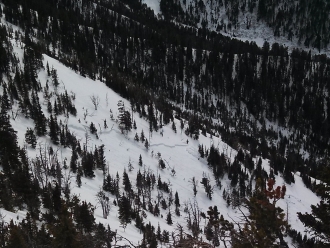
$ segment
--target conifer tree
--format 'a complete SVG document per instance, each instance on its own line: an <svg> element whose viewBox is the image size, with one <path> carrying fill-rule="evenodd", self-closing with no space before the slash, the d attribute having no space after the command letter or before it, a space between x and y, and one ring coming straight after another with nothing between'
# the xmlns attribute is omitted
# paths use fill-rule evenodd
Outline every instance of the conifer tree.
<svg viewBox="0 0 330 248"><path fill-rule="evenodd" d="M330 191L330 169L327 167L323 169L322 178L322 183L316 186L316 190L321 198L321 202L316 205L311 205L312 213L304 213L298 212L298 216L300 220L304 225L308 233L315 239L317 247L328 247L330 244L330 222L329 224L330 216L329 208L330 206L330 197L328 192Z"/></svg>
<svg viewBox="0 0 330 248"><path fill-rule="evenodd" d="M11 171L15 171L18 167L20 163L18 157L19 149L17 143L17 138L16 131L12 128L9 117L6 112L5 109L1 109L0 112L0 138L1 136L0 143L0 165L2 166L4 174L11 174Z"/></svg>
<svg viewBox="0 0 330 248"><path fill-rule="evenodd" d="M75 208L74 215L75 220L77 224L78 229L83 230L85 230L83 231L89 233L92 231L95 220L94 215L94 209L90 203L87 204L86 200L81 203L81 205L77 205Z"/></svg>
<svg viewBox="0 0 330 248"><path fill-rule="evenodd" d="M139 159L139 163L138 161L139 166L142 166L143 164L142 157L140 153Z"/></svg>
<svg viewBox="0 0 330 248"><path fill-rule="evenodd" d="M140 136L140 140L142 143L145 142L145 137L143 129L142 130Z"/></svg>
<svg viewBox="0 0 330 248"><path fill-rule="evenodd" d="M145 147L148 151L149 147L149 143L147 139L145 139Z"/></svg>
<svg viewBox="0 0 330 248"><path fill-rule="evenodd" d="M130 193L132 189L132 186L129 178L127 172L126 174L126 170L124 170L123 175L123 183L124 189L127 193L131 194Z"/></svg>
<svg viewBox="0 0 330 248"><path fill-rule="evenodd" d="M269 179L265 190L262 189L261 180L257 180L256 188L254 194L247 202L247 207L249 211L249 216L243 215L246 222L243 227L239 225L240 228L238 232L234 234L233 241L233 248L246 247L278 247L282 245L286 246L284 239L285 234L289 227L282 209L275 204L280 200L284 198L286 191L286 186L277 186L275 189L275 180Z"/></svg>
<svg viewBox="0 0 330 248"><path fill-rule="evenodd" d="M122 224L127 224L131 222L131 206L128 198L124 195L122 195L120 199L118 204L119 206L119 218Z"/></svg>
<svg viewBox="0 0 330 248"><path fill-rule="evenodd" d="M31 147L35 149L36 148L37 140L33 130L30 128L28 128L25 134L25 140L27 144L31 145Z"/></svg>
<svg viewBox="0 0 330 248"><path fill-rule="evenodd" d="M78 187L80 188L82 183L81 178L83 174L83 172L80 166L79 165L76 177L76 182Z"/></svg>
<svg viewBox="0 0 330 248"><path fill-rule="evenodd" d="M76 151L75 146L72 150L70 162L70 168L73 173L76 173L77 169L77 165L78 155Z"/></svg>
<svg viewBox="0 0 330 248"><path fill-rule="evenodd" d="M54 117L51 113L49 123L49 135L53 143L56 145L59 143L58 132L59 129L56 116Z"/></svg>
<svg viewBox="0 0 330 248"><path fill-rule="evenodd" d="M171 212L169 211L167 215L166 220L168 225L172 225L173 224Z"/></svg>
<svg viewBox="0 0 330 248"><path fill-rule="evenodd" d="M9 235L6 247L13 248L20 247L24 248L28 248L27 240L24 239L24 235L23 232L19 226L14 225L12 219L9 225Z"/></svg>
<svg viewBox="0 0 330 248"><path fill-rule="evenodd" d="M131 116L129 112L130 111L125 110L125 106L123 101L121 100L119 100L117 106L118 104L118 110L119 114L118 116L119 124L119 128L123 134L124 132L126 133L131 130L132 126Z"/></svg>
<svg viewBox="0 0 330 248"><path fill-rule="evenodd" d="M67 208L66 205L63 205L59 219L58 224L53 226L52 230L52 234L54 237L52 244L53 247L80 247L79 244L78 240L77 231L72 220L71 213L69 213Z"/></svg>
<svg viewBox="0 0 330 248"><path fill-rule="evenodd" d="M180 203L179 198L177 190L175 194L175 198L174 202L176 206L176 207L180 207Z"/></svg>

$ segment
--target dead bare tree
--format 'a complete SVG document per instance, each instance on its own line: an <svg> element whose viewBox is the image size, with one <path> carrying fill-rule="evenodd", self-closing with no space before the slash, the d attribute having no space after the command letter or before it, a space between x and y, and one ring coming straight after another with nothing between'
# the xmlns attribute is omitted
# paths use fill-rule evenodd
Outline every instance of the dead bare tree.
<svg viewBox="0 0 330 248"><path fill-rule="evenodd" d="M51 148L53 147L48 147L46 143L43 147L40 143L39 146L39 156L36 156L36 158L31 160L31 162L33 166L33 174L36 179L40 182L43 189L48 185L50 173L50 172L53 166L55 169L58 162L57 153L58 151L53 152L55 151Z"/></svg>
<svg viewBox="0 0 330 248"><path fill-rule="evenodd" d="M70 187L71 183L71 179L75 176L73 175L72 174L70 170L67 174L67 171L65 171L64 176L64 192L65 196L69 199L70 195L70 191L71 191Z"/></svg>
<svg viewBox="0 0 330 248"><path fill-rule="evenodd" d="M185 210L187 214L186 220L188 229L191 230L192 234L194 238L198 238L200 231L201 213L196 200L192 203L190 201L187 203L185 203Z"/></svg>
<svg viewBox="0 0 330 248"><path fill-rule="evenodd" d="M92 102L92 103L94 106L95 110L97 110L100 102L100 100L99 96L95 96L94 93L91 97L90 95L90 98Z"/></svg>
<svg viewBox="0 0 330 248"><path fill-rule="evenodd" d="M15 121L19 113L19 109L13 110L12 108L11 113L13 121L14 119Z"/></svg>
<svg viewBox="0 0 330 248"><path fill-rule="evenodd" d="M97 202L101 205L103 214L103 216L106 220L109 214L110 210L110 203L109 198L101 188L100 190L96 196Z"/></svg>
<svg viewBox="0 0 330 248"><path fill-rule="evenodd" d="M172 237L173 241L172 240L173 246L175 248L183 248L190 247L209 248L214 248L214 246L208 243L203 241L203 240L192 236L183 231L183 227L179 224L178 223L175 232L172 233Z"/></svg>
<svg viewBox="0 0 330 248"><path fill-rule="evenodd" d="M106 105L108 108L109 101L108 97L108 93L106 93Z"/></svg>

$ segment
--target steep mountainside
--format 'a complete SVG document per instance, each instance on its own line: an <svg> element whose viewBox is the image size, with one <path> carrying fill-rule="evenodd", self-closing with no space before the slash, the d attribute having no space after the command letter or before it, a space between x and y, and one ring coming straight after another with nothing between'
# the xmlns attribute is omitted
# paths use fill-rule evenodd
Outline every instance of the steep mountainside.
<svg viewBox="0 0 330 248"><path fill-rule="evenodd" d="M0 247L157 247L199 247L317 247L329 244L327 224L328 190L330 103L329 95L330 61L326 55L317 55L298 49L289 50L278 43L265 42L261 48L254 42L244 42L224 36L205 27L198 28L198 20L185 19L173 21L163 8L172 9L161 1L160 10L164 16L156 15L138 0L94 1L53 0L40 2L36 0L1 0L0 53L0 225ZM175 1L175 5L193 3ZM178 22L185 21L190 25L183 25Z"/></svg>
<svg viewBox="0 0 330 248"><path fill-rule="evenodd" d="M226 0L222 1L208 0L161 0L159 6L160 10L167 19L173 19L180 22L197 27L202 27L238 37L243 38L255 39L262 38L271 41L275 41L289 45L292 41L295 46L299 46L311 49L315 48L319 51L328 51L330 37L328 31L330 27L330 21L329 17L330 5L328 1L322 0L315 1L309 0L290 1L282 0L278 1L262 0ZM156 1L146 1L149 2L158 2Z"/></svg>

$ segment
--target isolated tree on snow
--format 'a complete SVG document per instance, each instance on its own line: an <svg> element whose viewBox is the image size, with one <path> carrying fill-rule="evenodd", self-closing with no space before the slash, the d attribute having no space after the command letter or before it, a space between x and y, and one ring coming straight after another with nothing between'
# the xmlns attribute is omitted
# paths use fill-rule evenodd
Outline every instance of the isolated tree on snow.
<svg viewBox="0 0 330 248"><path fill-rule="evenodd" d="M125 131L126 133L131 130L132 126L131 116L129 112L130 111L125 110L125 106L123 101L121 100L119 100L117 105L118 107L119 116L118 114L119 126L119 128L123 134Z"/></svg>

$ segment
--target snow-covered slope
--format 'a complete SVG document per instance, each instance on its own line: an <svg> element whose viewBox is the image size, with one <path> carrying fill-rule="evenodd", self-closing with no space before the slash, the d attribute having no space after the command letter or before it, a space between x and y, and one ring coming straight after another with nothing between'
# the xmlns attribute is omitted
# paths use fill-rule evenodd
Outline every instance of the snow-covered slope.
<svg viewBox="0 0 330 248"><path fill-rule="evenodd" d="M166 215L169 210L160 209L162 217L156 217L146 211L145 223L151 222L155 226L159 224L162 230L174 231L177 223L186 226L186 214L183 209L196 201L201 211L206 212L209 206L218 206L219 212L228 220L238 220L240 213L237 209L228 206L222 196L223 190L230 191L230 181L225 175L221 183L221 189L215 185L212 174L205 159L200 157L197 145L202 144L207 150L213 145L226 155L227 160L232 163L237 152L221 140L221 138L209 135L200 135L199 140L195 140L185 135L180 128L180 120L174 120L178 132L173 131L171 124L164 127L157 132L149 133L149 123L134 112L133 119L136 123L137 129L133 129L126 135L122 134L118 125L118 101L123 101L127 110L131 110L130 103L107 87L100 81L82 77L56 60L44 54L43 62L45 69L48 62L50 68L56 69L60 84L56 90L52 85L50 78L45 70L40 70L38 77L43 88L48 83L51 91L60 93L66 91L73 97L77 112L77 116L59 116L58 121L67 124L68 128L78 139L83 145L88 135L87 146L91 151L97 146L104 145L105 155L110 175L116 175L117 171L121 178L125 169L133 185L135 185L137 170L151 171L164 182L168 182L173 193L179 192L181 216L172 215L174 220L172 225L166 225ZM105 220L102 215L102 210L96 199L96 195L102 186L103 180L102 171L96 171L94 178L82 178L82 185L80 189L76 184L76 177L69 169L63 169L63 175L71 181L70 185L71 193L77 195L95 206L95 213L96 223L100 222L110 225L111 229L117 230L119 234L137 244L141 241L142 235L133 224L128 225L126 229L122 227L118 218L118 206L112 205L109 217ZM279 201L279 206L287 212L290 226L298 231L303 232L304 227L297 217L297 212L310 212L310 205L315 204L320 200L310 190L305 187L300 177L295 174L295 184L287 185L287 193L285 199ZM30 159L34 159L37 155L40 147L53 147L61 161L69 163L71 156L71 149L55 146L48 137L38 139L37 149L27 148ZM18 133L20 147L26 145L24 136L27 128L33 128L33 121L20 116L11 120L13 127ZM200 182L204 174L208 176L214 189L212 200L207 197ZM13 213L1 209L0 211L6 220L21 221L25 216L25 211L20 211ZM150 146L147 150L143 143L134 140L135 134L141 135L142 129L149 141ZM38 93L44 114L48 117L47 106L43 93ZM196 197L194 195L191 180L194 176L199 185ZM22 62L23 50L13 42L15 52ZM97 129L98 137L89 133L89 128L92 121ZM99 104L96 111L91 99L92 95L100 99ZM159 169L158 162L160 156L166 163L166 169ZM268 173L270 169L268 160L263 160L262 165ZM281 176L276 176L276 185L285 184ZM157 189L152 192L153 201L157 201ZM143 167L137 165L141 154L143 161ZM115 196L109 194L110 202L115 201ZM169 194L163 192L163 198L168 200ZM129 162L134 168L130 171L128 167ZM256 164L260 158L254 158ZM108 127L104 127L105 119ZM173 205L170 212L174 212ZM19 108L15 104L14 108Z"/></svg>

